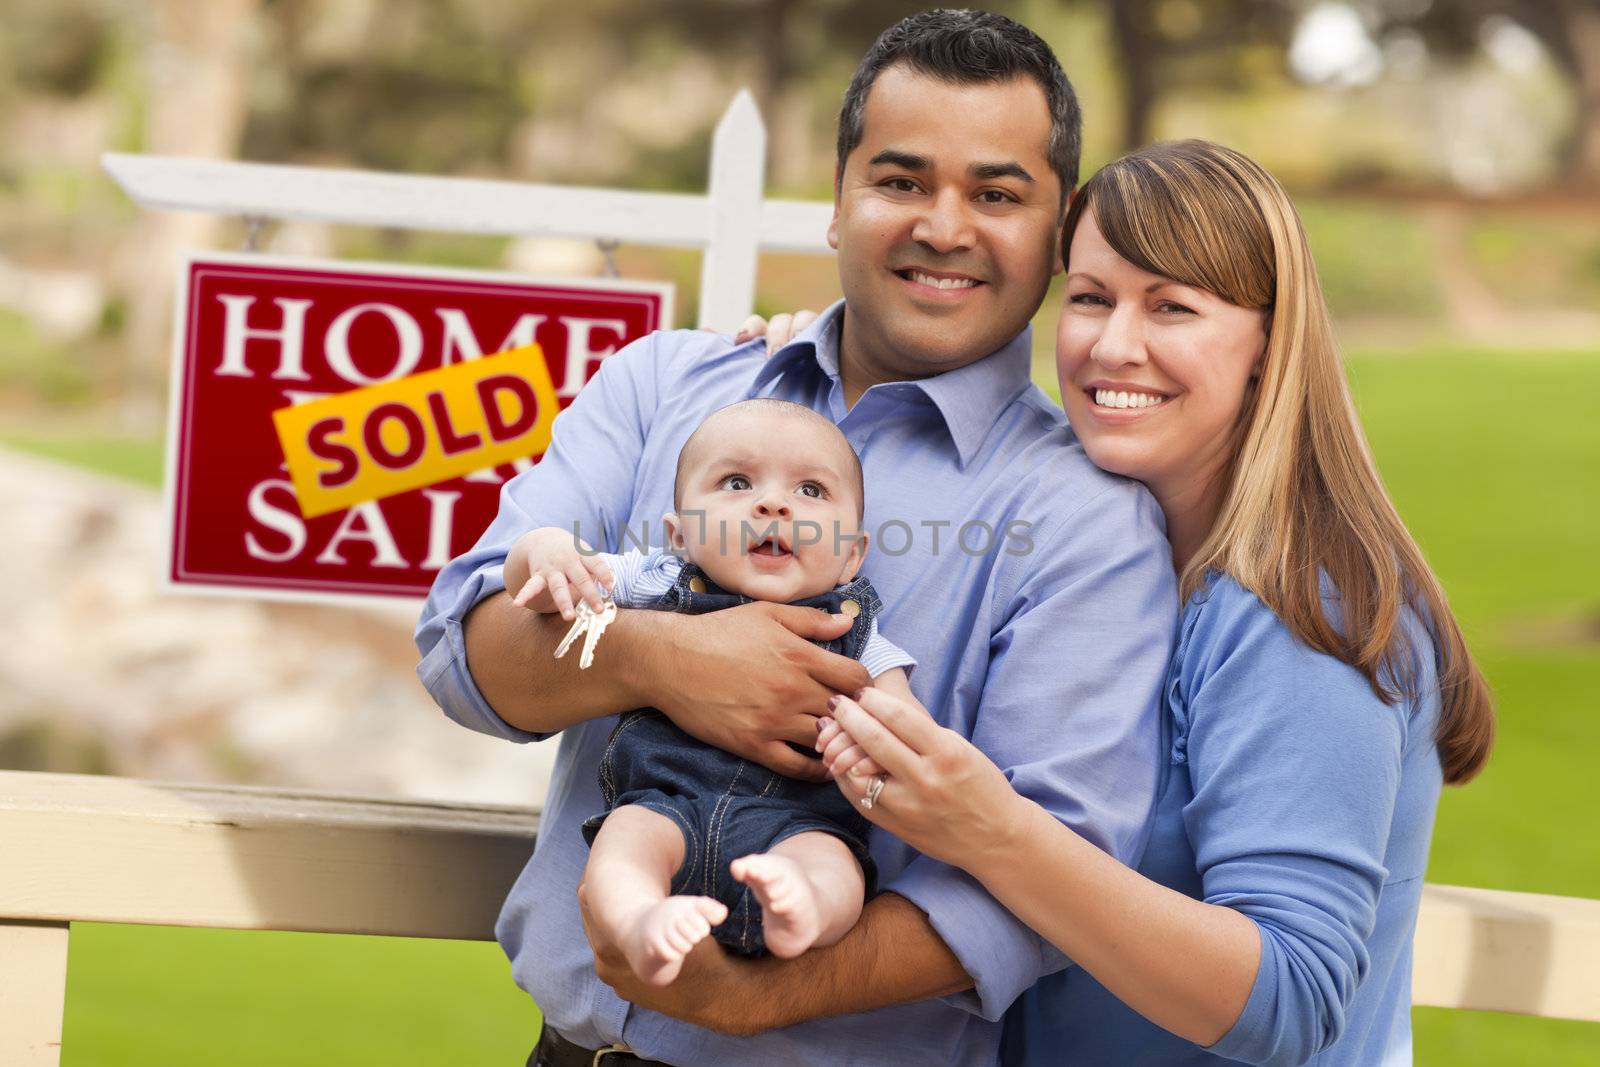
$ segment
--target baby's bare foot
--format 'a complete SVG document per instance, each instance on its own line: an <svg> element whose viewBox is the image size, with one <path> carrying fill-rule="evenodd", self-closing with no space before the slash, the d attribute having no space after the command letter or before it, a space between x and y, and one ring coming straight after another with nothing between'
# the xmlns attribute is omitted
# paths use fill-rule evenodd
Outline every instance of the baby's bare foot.
<svg viewBox="0 0 1600 1067"><path fill-rule="evenodd" d="M766 947L775 956L788 959L800 955L815 943L821 932L822 920L815 890L799 864L791 858L773 852L742 857L731 864L730 871L735 879L750 887L763 909L763 930Z"/></svg>
<svg viewBox="0 0 1600 1067"><path fill-rule="evenodd" d="M676 978L689 951L709 934L711 928L725 920L728 908L713 899L699 896L671 896L644 910L624 933L619 942L633 970L640 979L652 985L666 986Z"/></svg>

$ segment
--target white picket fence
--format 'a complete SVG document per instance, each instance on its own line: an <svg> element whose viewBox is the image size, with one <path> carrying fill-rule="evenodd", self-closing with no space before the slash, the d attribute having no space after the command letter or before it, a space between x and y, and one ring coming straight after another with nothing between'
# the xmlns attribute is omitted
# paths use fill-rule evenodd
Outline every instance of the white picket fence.
<svg viewBox="0 0 1600 1067"><path fill-rule="evenodd" d="M110 153L102 157L103 166L134 201L147 208L208 212L258 220L310 220L351 225L486 234L580 238L703 250L698 324L728 330L736 328L754 308L757 255L762 250L828 254L826 235L832 203L763 199L766 131L752 96L742 89L727 108L713 135L707 195L668 194L597 188Z"/></svg>

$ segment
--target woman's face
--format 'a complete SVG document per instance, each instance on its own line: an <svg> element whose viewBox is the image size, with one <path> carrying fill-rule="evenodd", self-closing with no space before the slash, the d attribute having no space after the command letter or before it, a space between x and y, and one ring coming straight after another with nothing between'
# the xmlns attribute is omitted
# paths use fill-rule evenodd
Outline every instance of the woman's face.
<svg viewBox="0 0 1600 1067"><path fill-rule="evenodd" d="M1091 210L1082 217L1073 236L1057 340L1057 366L1063 402L1070 422L1092 461L1105 470L1142 480L1161 497L1206 483L1226 461L1231 437L1266 344L1262 312L1234 305L1208 292L1141 270L1117 254L1103 238Z"/></svg>

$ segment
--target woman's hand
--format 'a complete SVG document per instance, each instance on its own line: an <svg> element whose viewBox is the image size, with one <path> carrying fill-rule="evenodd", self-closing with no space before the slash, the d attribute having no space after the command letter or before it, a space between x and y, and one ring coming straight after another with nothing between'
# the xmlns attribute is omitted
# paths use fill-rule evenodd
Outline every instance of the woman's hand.
<svg viewBox="0 0 1600 1067"><path fill-rule="evenodd" d="M785 345L817 319L819 313L803 308L793 313L775 314L769 322L758 315L751 315L733 338L736 344L742 344L759 337L765 337L768 351L775 351Z"/></svg>
<svg viewBox="0 0 1600 1067"><path fill-rule="evenodd" d="M876 773L887 777L872 807L861 809L867 818L925 854L971 871L993 859L1015 858L1015 842L1026 823L1026 800L1017 794L998 767L961 735L938 725L919 706L874 688L867 688L854 700L840 695L831 704L831 718L823 718L816 745L842 793L860 806Z"/></svg>

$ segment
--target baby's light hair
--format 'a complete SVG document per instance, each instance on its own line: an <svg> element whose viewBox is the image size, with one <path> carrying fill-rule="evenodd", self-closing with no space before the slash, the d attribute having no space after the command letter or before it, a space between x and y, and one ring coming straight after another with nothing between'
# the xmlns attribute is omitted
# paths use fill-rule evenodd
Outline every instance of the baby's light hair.
<svg viewBox="0 0 1600 1067"><path fill-rule="evenodd" d="M833 422L809 407L789 401L773 398L752 398L724 406L711 413L690 436L680 451L676 468L673 498L675 509L682 510L682 489L685 473L693 461L696 445L709 426L721 416L742 411L760 411L779 418L793 418L803 420L826 430L848 454L857 499L858 523L864 516L864 476L859 457L844 435Z"/></svg>

